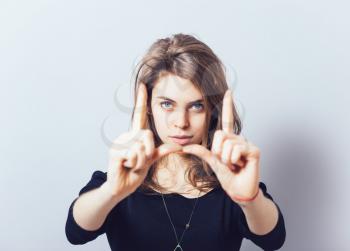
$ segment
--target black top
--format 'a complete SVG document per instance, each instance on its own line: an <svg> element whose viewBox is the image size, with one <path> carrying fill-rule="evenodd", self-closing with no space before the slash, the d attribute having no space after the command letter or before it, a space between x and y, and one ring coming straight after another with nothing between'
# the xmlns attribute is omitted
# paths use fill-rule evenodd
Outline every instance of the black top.
<svg viewBox="0 0 350 251"><path fill-rule="evenodd" d="M106 233L112 251L136 251L140 250L165 251L173 251L177 244L175 234L168 217L160 193L156 195L147 195L138 189L118 203L108 215L103 225L97 231L88 231L79 226L73 218L72 209L77 197L70 205L65 228L65 232L69 242L73 244L83 244L95 239L100 235ZM283 245L286 235L283 216L278 206L274 201L279 211L278 221L274 229L266 235L256 235L249 230L243 211L226 193L220 186L199 197L191 222L190 228L186 230L181 245L184 251L234 251L240 249L243 237L249 239L264 250L277 250ZM172 221L180 239L193 208L196 198L187 198L179 194L163 194ZM80 190L79 195L100 186L106 181L107 172L95 171L87 185ZM273 201L271 195L267 193L266 185L261 181L259 185L265 196Z"/></svg>

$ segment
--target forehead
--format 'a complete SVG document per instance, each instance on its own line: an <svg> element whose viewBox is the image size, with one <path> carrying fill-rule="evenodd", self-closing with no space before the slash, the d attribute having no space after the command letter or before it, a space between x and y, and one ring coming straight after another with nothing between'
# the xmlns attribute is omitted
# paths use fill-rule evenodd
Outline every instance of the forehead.
<svg viewBox="0 0 350 251"><path fill-rule="evenodd" d="M152 91L152 97L160 96L164 96L174 100L188 101L189 102L194 100L203 98L202 93L195 86L191 81L172 74L168 74L159 78L154 87Z"/></svg>

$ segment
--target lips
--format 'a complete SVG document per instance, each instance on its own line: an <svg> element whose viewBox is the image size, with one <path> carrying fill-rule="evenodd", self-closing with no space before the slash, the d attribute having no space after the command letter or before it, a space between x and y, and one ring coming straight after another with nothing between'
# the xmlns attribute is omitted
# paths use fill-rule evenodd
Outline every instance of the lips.
<svg viewBox="0 0 350 251"><path fill-rule="evenodd" d="M182 138L180 139L185 138L190 138L193 136L187 135L173 135L175 136L170 136L176 138Z"/></svg>
<svg viewBox="0 0 350 251"><path fill-rule="evenodd" d="M183 136L172 136L170 137L172 140L174 142L181 145L184 145L190 142L192 137L193 136L187 136L181 135Z"/></svg>

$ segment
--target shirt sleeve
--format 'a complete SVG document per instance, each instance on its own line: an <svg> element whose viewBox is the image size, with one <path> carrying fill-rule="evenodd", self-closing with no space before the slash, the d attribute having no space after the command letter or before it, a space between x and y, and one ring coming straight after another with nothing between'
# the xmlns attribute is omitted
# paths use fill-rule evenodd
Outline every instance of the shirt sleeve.
<svg viewBox="0 0 350 251"><path fill-rule="evenodd" d="M75 220L73 216L73 206L78 198L77 196L71 204L68 211L68 216L66 222L65 229L65 233L67 238L70 243L75 245L80 244L84 244L95 239L100 235L106 232L108 221L108 216L102 226L98 229L93 231L86 230L79 226ZM79 196L86 192L99 187L106 181L106 176L107 174L101 171L95 171L92 176L90 180L80 191Z"/></svg>
<svg viewBox="0 0 350 251"><path fill-rule="evenodd" d="M285 241L286 235L284 220L282 213L278 205L274 202L272 197L267 191L266 185L262 182L260 182L259 185L265 196L266 197L272 200L277 207L278 211L278 220L276 226L268 233L264 235L258 235L251 232L248 226L244 213L238 205L238 228L243 237L249 239L258 246L265 250L276 250L280 249L283 245Z"/></svg>

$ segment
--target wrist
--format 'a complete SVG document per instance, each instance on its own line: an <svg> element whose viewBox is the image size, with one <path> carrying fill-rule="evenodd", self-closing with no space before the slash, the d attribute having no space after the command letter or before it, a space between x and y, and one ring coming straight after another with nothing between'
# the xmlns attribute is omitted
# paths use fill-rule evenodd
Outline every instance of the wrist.
<svg viewBox="0 0 350 251"><path fill-rule="evenodd" d="M260 188L258 187L257 191L253 196L249 198L245 198L237 196L233 196L233 198L232 199L239 205L243 207L249 206L249 205L253 204L261 198L262 193Z"/></svg>
<svg viewBox="0 0 350 251"><path fill-rule="evenodd" d="M122 194L117 191L112 190L110 186L107 182L104 182L100 187L101 193L102 193L104 198L109 201L116 203L117 203L123 199Z"/></svg>

